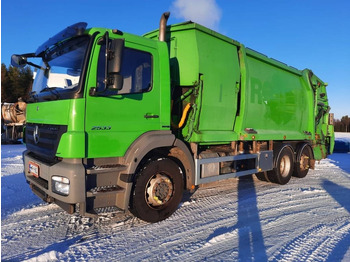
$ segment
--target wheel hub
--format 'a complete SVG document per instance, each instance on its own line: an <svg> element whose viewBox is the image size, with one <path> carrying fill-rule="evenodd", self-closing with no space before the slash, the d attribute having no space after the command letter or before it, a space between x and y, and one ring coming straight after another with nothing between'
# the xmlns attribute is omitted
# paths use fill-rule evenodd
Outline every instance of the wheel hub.
<svg viewBox="0 0 350 262"><path fill-rule="evenodd" d="M290 157L284 156L283 157L281 160L280 165L280 172L281 176L285 177L288 176L289 172L291 168L291 162L289 158Z"/></svg>
<svg viewBox="0 0 350 262"><path fill-rule="evenodd" d="M300 159L300 168L301 170L305 170L309 169L309 157L305 155L302 155Z"/></svg>
<svg viewBox="0 0 350 262"><path fill-rule="evenodd" d="M165 175L161 174L157 174L151 178L148 184L147 190L146 193L146 199L148 204L154 207L155 206L159 206L163 205L169 201L173 194L173 184L169 177Z"/></svg>

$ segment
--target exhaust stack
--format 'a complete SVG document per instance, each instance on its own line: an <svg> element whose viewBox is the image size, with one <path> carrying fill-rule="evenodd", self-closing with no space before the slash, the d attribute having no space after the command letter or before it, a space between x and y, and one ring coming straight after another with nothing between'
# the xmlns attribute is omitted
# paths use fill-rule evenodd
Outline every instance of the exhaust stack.
<svg viewBox="0 0 350 262"><path fill-rule="evenodd" d="M170 12L165 12L161 17L160 21L159 30L159 41L165 41L166 31L166 29L167 21L170 15Z"/></svg>

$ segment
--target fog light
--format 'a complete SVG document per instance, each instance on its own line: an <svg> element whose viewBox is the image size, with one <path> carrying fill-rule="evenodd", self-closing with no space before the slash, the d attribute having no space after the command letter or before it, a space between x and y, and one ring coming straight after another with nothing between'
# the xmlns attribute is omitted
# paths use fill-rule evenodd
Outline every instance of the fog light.
<svg viewBox="0 0 350 262"><path fill-rule="evenodd" d="M70 182L68 178L63 177L59 176L53 176L52 179L52 190L56 193L60 194L61 195L65 195L65 196L69 195L70 186Z"/></svg>

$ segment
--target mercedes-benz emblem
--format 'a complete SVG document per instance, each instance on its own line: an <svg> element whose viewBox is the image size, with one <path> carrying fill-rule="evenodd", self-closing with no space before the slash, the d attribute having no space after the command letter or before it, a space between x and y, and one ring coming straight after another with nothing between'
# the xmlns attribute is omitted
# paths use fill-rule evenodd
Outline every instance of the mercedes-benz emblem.
<svg viewBox="0 0 350 262"><path fill-rule="evenodd" d="M38 144L40 135L39 128L37 125L34 127L33 136L35 144Z"/></svg>

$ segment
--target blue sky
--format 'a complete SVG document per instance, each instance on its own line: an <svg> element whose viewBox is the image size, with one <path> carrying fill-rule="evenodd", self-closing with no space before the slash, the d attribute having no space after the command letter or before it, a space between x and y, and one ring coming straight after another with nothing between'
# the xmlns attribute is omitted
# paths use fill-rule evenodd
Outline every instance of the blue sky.
<svg viewBox="0 0 350 262"><path fill-rule="evenodd" d="M329 84L328 93L332 109L336 118L350 114L350 44L350 0L248 0L244 1L230 0L118 0L111 1L103 0L98 1L88 0L38 0L34 1L22 0L1 0L1 62L9 66L11 54L16 53L28 53L36 50L39 45L57 32L74 23L82 21L88 22L88 27L100 27L117 28L123 31L139 35L157 28L159 24L159 18L164 11L172 11L168 24L192 20L205 25L240 42L249 47L299 69L309 68L324 81Z"/></svg>

